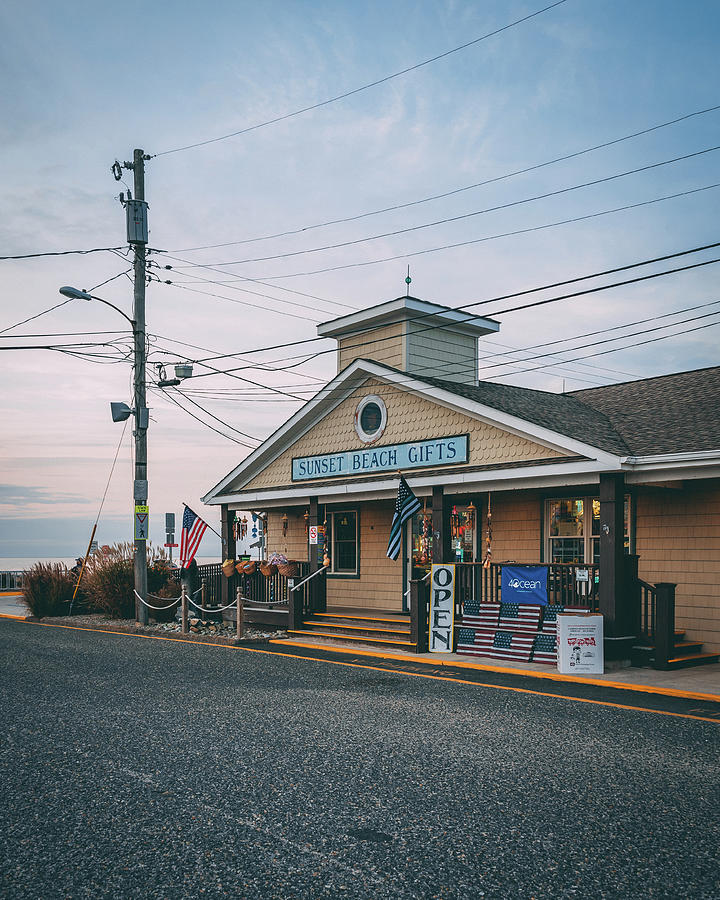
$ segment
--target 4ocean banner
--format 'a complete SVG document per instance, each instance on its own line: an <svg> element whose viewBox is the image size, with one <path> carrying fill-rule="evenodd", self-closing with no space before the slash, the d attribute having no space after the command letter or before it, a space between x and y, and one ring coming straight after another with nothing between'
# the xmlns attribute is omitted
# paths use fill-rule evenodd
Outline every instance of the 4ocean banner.
<svg viewBox="0 0 720 900"><path fill-rule="evenodd" d="M501 573L501 595L502 603L543 605L547 605L547 590L548 566L503 565Z"/></svg>

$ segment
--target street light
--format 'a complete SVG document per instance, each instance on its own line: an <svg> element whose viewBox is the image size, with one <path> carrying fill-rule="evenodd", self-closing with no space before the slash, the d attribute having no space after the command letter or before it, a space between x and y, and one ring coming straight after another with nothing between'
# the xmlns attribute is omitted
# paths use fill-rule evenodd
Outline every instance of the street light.
<svg viewBox="0 0 720 900"><path fill-rule="evenodd" d="M144 317L141 325L112 303L82 290L69 286L59 288L60 294L71 299L95 300L112 308L126 319L131 324L134 341L134 376L133 409L122 403L111 403L111 410L113 421L123 421L134 413L136 419L134 435L135 441L135 466L133 491L134 503L145 506L148 498L147 465L147 430L149 422L149 412L146 406L145 379L145 338ZM146 540L134 540L134 581L136 596L136 617L142 624L147 624L148 616L147 608L144 603L147 596L147 567Z"/></svg>

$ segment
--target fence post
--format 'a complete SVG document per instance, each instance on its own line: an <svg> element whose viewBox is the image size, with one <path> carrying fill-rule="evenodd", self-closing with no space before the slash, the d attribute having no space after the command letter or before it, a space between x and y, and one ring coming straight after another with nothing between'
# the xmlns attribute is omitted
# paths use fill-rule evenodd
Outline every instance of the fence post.
<svg viewBox="0 0 720 900"><path fill-rule="evenodd" d="M674 656L675 630L675 591L676 585L672 583L656 583L656 620L655 635L654 668L664 670L668 669L668 661Z"/></svg>
<svg viewBox="0 0 720 900"><path fill-rule="evenodd" d="M188 604L185 584L182 584L181 591L181 602L182 624L182 633L187 634L188 632Z"/></svg>
<svg viewBox="0 0 720 900"><path fill-rule="evenodd" d="M411 640L415 646L415 653L428 653L427 614L427 592L425 582L418 580L410 580L410 612Z"/></svg>
<svg viewBox="0 0 720 900"><path fill-rule="evenodd" d="M236 590L236 638L238 641L242 639L244 626L244 609L242 593L239 586Z"/></svg>
<svg viewBox="0 0 720 900"><path fill-rule="evenodd" d="M207 578L202 578L201 583L201 606L204 611L206 608L207 582Z"/></svg>

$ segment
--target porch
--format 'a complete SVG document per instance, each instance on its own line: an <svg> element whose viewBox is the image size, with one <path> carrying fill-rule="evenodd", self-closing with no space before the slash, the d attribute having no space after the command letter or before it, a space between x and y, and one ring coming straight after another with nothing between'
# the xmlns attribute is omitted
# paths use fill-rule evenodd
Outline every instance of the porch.
<svg viewBox="0 0 720 900"><path fill-rule="evenodd" d="M259 569L250 574L223 575L220 564L199 566L203 603L209 610L226 606L239 590L243 600L247 623L286 629L295 639L340 641L354 645L419 653L427 652L429 593L426 579L413 579L408 592L409 610L367 608L327 602L327 569L318 567L313 571L310 563L297 563L297 575L290 577L277 572L266 577ZM674 585L666 583L654 585L637 578L637 556L625 555L623 579L626 591L622 604L632 628L633 639L630 654L633 665L667 669L718 661L716 654L702 654L701 643L684 640L684 632L675 630ZM570 563L547 564L547 599L550 607L570 612L575 609L601 613L600 566ZM487 605L502 603L501 576L502 564L456 563L455 628L452 650L457 649L459 631ZM231 605L224 615L233 621L235 612Z"/></svg>

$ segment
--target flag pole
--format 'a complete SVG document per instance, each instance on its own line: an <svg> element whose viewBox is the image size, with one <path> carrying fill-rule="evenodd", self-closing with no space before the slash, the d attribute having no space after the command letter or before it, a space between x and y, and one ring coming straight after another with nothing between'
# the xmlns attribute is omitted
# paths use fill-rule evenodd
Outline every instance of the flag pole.
<svg viewBox="0 0 720 900"><path fill-rule="evenodd" d="M193 514L200 518L205 522L206 526L222 540L222 536L218 532L196 513L194 511L187 503L183 501L183 505L189 509L194 513Z"/></svg>

